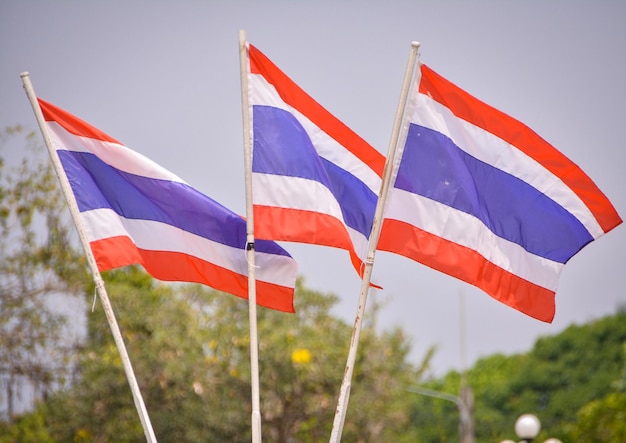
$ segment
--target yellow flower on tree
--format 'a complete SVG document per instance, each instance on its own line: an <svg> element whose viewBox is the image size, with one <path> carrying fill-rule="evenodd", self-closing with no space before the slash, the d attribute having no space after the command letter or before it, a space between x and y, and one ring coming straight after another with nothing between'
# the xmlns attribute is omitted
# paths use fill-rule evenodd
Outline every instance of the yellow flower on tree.
<svg viewBox="0 0 626 443"><path fill-rule="evenodd" d="M304 348L299 348L301 349L297 349L292 352L292 362L296 364L307 364L310 362L311 358L311 354L309 350Z"/></svg>

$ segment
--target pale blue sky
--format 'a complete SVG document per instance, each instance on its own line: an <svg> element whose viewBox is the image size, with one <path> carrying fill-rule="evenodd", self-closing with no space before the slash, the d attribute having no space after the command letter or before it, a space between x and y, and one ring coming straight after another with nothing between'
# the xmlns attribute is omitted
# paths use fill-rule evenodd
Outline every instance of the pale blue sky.
<svg viewBox="0 0 626 443"><path fill-rule="evenodd" d="M611 200L623 218L626 214L626 149L624 145L626 108L626 3L618 1L191 1L1 1L0 6L0 127L19 123L34 129L35 121L21 85L19 74L28 70L38 95L80 117L176 173L192 185L238 213L244 213L243 157L238 47L239 30L307 92L381 152L386 153L411 40L421 41L421 59L435 70L479 98L526 123L583 168ZM433 366L437 373L460 366L459 294L465 294L468 363L494 352L512 353L528 350L539 336L557 333L574 322L580 323L605 315L626 304L626 229L622 226L585 248L566 265L557 296L557 311L554 324L543 324L497 302L475 288L401 257L379 252L374 267L375 279L386 289L370 294L369 303L382 300L381 327L402 326L413 341L412 359L417 362L431 344L439 347ZM298 261L308 287L340 295L336 313L350 323L354 321L360 285L344 251L307 245L283 244Z"/></svg>

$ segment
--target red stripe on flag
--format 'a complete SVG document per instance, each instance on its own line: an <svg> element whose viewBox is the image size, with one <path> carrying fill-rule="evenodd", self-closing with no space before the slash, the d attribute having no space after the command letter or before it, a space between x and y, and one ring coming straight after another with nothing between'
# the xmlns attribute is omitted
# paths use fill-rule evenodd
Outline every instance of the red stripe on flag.
<svg viewBox="0 0 626 443"><path fill-rule="evenodd" d="M579 167L523 123L479 100L441 76L425 65L421 65L421 79L419 87L419 92L428 96L450 109L456 116L497 136L515 147L537 161L574 191L591 211L604 231L607 232L623 222L610 202L590 178Z"/></svg>
<svg viewBox="0 0 626 443"><path fill-rule="evenodd" d="M145 250L137 248L128 237L120 236L91 242L91 247L100 271L102 271L133 264L141 264L149 274L160 280L173 281L193 282L219 288L223 291L245 299L248 299L248 276L237 273L195 257L179 252ZM291 313L295 312L293 302L293 289L257 280L257 304L268 308Z"/></svg>
<svg viewBox="0 0 626 443"><path fill-rule="evenodd" d="M306 238L308 243L346 249L350 251L354 248L344 225L335 217L317 212L288 208L254 205L254 219L263 220L263 224L255 224L255 237L261 239L270 239L279 238L285 241L301 242L302 238Z"/></svg>
<svg viewBox="0 0 626 443"><path fill-rule="evenodd" d="M491 263L476 251L434 235L401 221L385 218L377 249L399 254L473 285L483 290L493 298L530 316L545 322L552 322L555 314L555 293L549 290L531 283Z"/></svg>
<svg viewBox="0 0 626 443"><path fill-rule="evenodd" d="M223 291L245 299L248 299L248 276L236 273L208 262L186 254L176 252L140 250L143 260L143 266L149 273L159 279L169 281L181 281L202 283L212 287L218 287ZM294 312L292 289L256 280L257 304L269 308L286 312Z"/></svg>
<svg viewBox="0 0 626 443"><path fill-rule="evenodd" d="M124 266L141 263L142 259L136 246L128 236L115 236L91 242L90 246L96 261L99 271L104 271Z"/></svg>
<svg viewBox="0 0 626 443"><path fill-rule="evenodd" d="M121 143L88 123L62 109L55 106L41 99L38 99L39 104L45 120L56 122L73 135L84 137L120 144Z"/></svg>

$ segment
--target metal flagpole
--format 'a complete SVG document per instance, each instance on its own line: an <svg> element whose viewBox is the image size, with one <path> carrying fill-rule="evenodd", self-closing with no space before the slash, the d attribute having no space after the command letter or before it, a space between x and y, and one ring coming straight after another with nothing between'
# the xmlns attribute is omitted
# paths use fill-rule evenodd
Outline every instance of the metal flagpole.
<svg viewBox="0 0 626 443"><path fill-rule="evenodd" d="M250 337L251 380L252 408L252 443L261 443L261 426L258 347L257 318L256 305L256 292L254 242L254 226L252 196L252 152L250 128L250 116L248 90L248 79L247 75L249 63L245 31L240 30L239 35L240 70L241 81L242 109L244 137L244 158L247 226L247 236L246 245L248 268L248 293Z"/></svg>
<svg viewBox="0 0 626 443"><path fill-rule="evenodd" d="M343 380L341 386L330 439L330 443L336 443L340 442L347 411L351 386L351 381L355 363L362 322L364 314L370 284L375 252L377 246L383 219L383 213L393 170L395 153L398 142L401 123L408 97L408 93L413 75L417 54L420 44L412 41L410 55L404 77L400 99L392 131L387 158L383 174L380 193L376 208L371 232L368 245L368 250L362 282L358 307L347 361Z"/></svg>
<svg viewBox="0 0 626 443"><path fill-rule="evenodd" d="M80 213L75 198L56 151L53 145L46 127L45 121L27 71L20 74L28 98L30 102L50 156L52 163L58 178L72 217L76 227L94 279L95 286L102 304L116 345L121 358L124 370L133 395L134 401L147 441L151 443L157 441L144 403L133 370L126 348L100 273L88 241L85 229L80 220Z"/></svg>

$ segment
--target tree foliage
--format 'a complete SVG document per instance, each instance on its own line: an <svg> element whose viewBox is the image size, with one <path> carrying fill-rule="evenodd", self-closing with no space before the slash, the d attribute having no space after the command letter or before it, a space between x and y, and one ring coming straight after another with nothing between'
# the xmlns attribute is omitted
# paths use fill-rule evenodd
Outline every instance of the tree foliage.
<svg viewBox="0 0 626 443"><path fill-rule="evenodd" d="M0 135L0 154L11 144L22 150L23 160L17 165L9 166L0 155L0 373L5 389L0 395L5 419L11 421L14 417L20 396L26 390L34 391L36 397L45 396L56 384L64 382L68 365L69 343L64 343L64 315L54 308L52 301L54 297L69 296L82 273L82 262L72 246L70 225L65 216L65 206L61 198L56 179L50 167L41 162L35 149L40 147L35 141L33 132L26 135L20 126L6 128ZM24 137L25 141L15 141Z"/></svg>
<svg viewBox="0 0 626 443"><path fill-rule="evenodd" d="M160 441L193 441L189 433L203 431L197 428L201 415L208 412L197 386L205 381L203 345L206 336L198 327L198 320L191 306L181 301L168 286L156 285L148 275L134 268L106 273L107 289L116 311L116 315L154 428ZM119 356L102 308L89 314L87 341L79 350L76 382L67 390L56 393L44 406L49 430L57 441L141 441L145 440Z"/></svg>
<svg viewBox="0 0 626 443"><path fill-rule="evenodd" d="M554 437L566 441L593 441L604 442L623 441L626 430L623 407L626 393L626 311L583 325L572 325L559 335L539 338L529 353L509 356L497 354L480 360L468 371L467 378L474 391L476 442L491 442L514 438L514 422L522 413L533 413L541 419L542 427L538 440ZM450 441L457 435L458 412L452 403L443 404L438 399L418 398L413 405L414 422L421 428L420 441L429 442ZM457 393L460 387L460 374L453 371L425 385L440 392Z"/></svg>
<svg viewBox="0 0 626 443"><path fill-rule="evenodd" d="M570 425L570 429L569 435L572 441L590 441L608 443L618 443L626 441L626 392L622 391L618 392L613 392L599 399L594 400L587 404L578 411L576 426Z"/></svg>
<svg viewBox="0 0 626 443"><path fill-rule="evenodd" d="M251 437L250 343L247 301L197 285L166 285L155 282L136 266L106 273L105 280L158 441L249 441ZM300 280L296 294L296 315L259 308L258 323L263 439L270 442L315 442L327 439L330 433L352 328L330 313L337 300L335 296L306 289ZM80 353L77 381L68 389L53 396L44 407L49 432L56 441L143 441L144 437L116 351L102 312L98 310L89 315L88 339ZM422 369L415 368L406 361L410 345L400 329L378 333L370 326L362 336L361 355L355 370L353 393L343 435L347 441L408 441L412 431L408 417L406 385L420 378Z"/></svg>

